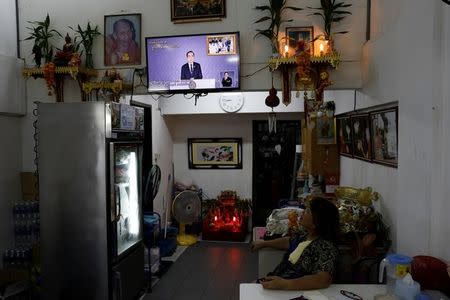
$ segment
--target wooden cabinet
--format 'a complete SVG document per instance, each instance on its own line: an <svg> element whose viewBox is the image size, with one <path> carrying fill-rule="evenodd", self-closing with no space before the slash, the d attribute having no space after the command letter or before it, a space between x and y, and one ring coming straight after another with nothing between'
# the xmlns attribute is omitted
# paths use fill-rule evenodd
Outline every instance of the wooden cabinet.
<svg viewBox="0 0 450 300"><path fill-rule="evenodd" d="M321 145L317 144L317 127L311 128L302 127L302 142L304 167L306 174L319 175L323 175L323 176L339 174L340 168L339 152L337 144Z"/></svg>

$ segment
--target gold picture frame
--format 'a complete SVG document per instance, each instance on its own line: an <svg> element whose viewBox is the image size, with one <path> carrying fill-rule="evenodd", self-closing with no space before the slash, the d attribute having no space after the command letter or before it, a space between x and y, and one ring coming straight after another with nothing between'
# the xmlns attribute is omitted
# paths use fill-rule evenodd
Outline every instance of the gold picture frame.
<svg viewBox="0 0 450 300"><path fill-rule="evenodd" d="M205 0L196 1L184 0L170 0L171 10L171 21L175 23L203 22L212 21L220 21L221 19L226 17L226 0L217 0L213 1Z"/></svg>
<svg viewBox="0 0 450 300"><path fill-rule="evenodd" d="M379 164L392 167L397 168L398 164L398 107L394 107L381 110L370 112L371 140L373 162Z"/></svg>
<svg viewBox="0 0 450 300"><path fill-rule="evenodd" d="M141 65L141 14L137 13L137 14L105 15L104 18L104 66L122 66ZM126 43L126 51L118 51L119 36L125 36L129 39Z"/></svg>
<svg viewBox="0 0 450 300"><path fill-rule="evenodd" d="M312 26L308 26L304 27L286 27L286 35L287 43L289 47L293 51L295 51L297 47L297 43L300 39L305 41L305 49L309 49L310 55L314 57L314 27Z"/></svg>
<svg viewBox="0 0 450 300"><path fill-rule="evenodd" d="M316 118L316 124L317 144L320 145L327 145L336 144L336 121L334 117L329 117L325 116L319 117Z"/></svg>
<svg viewBox="0 0 450 300"><path fill-rule="evenodd" d="M236 38L236 34L222 34L218 35L208 35L206 38L206 47L208 56L231 55L235 55L237 52Z"/></svg>

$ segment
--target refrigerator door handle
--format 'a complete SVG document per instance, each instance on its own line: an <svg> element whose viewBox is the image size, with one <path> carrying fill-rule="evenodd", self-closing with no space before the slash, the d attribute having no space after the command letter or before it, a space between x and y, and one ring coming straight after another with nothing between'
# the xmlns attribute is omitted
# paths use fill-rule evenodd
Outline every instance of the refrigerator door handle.
<svg viewBox="0 0 450 300"><path fill-rule="evenodd" d="M121 216L121 210L122 212L121 208L120 187L119 188L118 199L116 195L116 203L117 207L116 216L116 222L118 222L120 220Z"/></svg>
<svg viewBox="0 0 450 300"><path fill-rule="evenodd" d="M116 288L115 291L116 295L115 300L121 300L123 299L122 290L122 284L121 273L117 271L114 273L115 283Z"/></svg>

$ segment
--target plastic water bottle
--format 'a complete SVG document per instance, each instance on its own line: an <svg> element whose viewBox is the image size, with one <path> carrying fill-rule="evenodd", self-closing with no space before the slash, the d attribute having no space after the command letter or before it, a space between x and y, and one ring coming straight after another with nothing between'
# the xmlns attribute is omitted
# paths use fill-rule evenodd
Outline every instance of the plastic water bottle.
<svg viewBox="0 0 450 300"><path fill-rule="evenodd" d="M151 267L151 273L153 274L159 271L160 265L160 251L159 247L153 247L151 248L150 249L150 261L149 263Z"/></svg>

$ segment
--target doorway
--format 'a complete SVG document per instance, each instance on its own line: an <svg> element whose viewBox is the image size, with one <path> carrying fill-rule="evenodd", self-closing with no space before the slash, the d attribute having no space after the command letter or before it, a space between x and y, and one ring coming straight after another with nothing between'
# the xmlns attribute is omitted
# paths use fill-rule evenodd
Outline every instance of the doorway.
<svg viewBox="0 0 450 300"><path fill-rule="evenodd" d="M252 177L253 181L252 192L253 218L252 216L253 226L265 226L267 218L273 210L279 207L279 201L282 199L289 199L292 195L293 184L295 185L295 174L300 164L300 159L296 158L296 146L301 144L300 120L277 121L277 133L269 132L268 121L256 120L253 123L253 164Z"/></svg>

